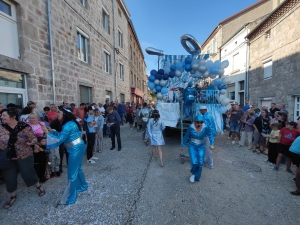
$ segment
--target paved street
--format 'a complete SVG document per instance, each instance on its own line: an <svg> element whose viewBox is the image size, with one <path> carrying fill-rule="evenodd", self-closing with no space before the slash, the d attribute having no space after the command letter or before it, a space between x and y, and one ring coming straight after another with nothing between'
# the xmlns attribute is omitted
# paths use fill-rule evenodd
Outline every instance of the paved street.
<svg viewBox="0 0 300 225"><path fill-rule="evenodd" d="M226 134L218 136L214 153L214 169L204 168L200 182L192 184L189 181L189 164L187 159L182 165L179 158L180 148L180 134L176 133L171 137L165 139L167 145L163 147L165 167L161 168L158 162L151 162L150 147L145 147L140 139L141 133L129 129L127 125L121 128L123 146L122 151L110 151L110 139L105 138L105 149L103 153L97 153L99 159L95 165L87 165L85 158L83 168L89 187L88 191L79 194L77 202L73 205L66 206L57 204L67 183L66 168L61 178L53 178L45 183L46 193L45 197L38 197L35 187L26 188L23 181L19 178L18 199L14 206L10 210L0 209L0 224L146 224L258 224L300 224L299 210L300 202L300 197L290 195L289 191L295 190L295 185L292 179L295 176L288 174L282 166L278 172L274 172L269 164L263 162L267 156L255 154L245 148L234 147L227 139ZM3 182L0 186L0 205L2 206L8 198ZM295 171L295 167L291 168Z"/></svg>

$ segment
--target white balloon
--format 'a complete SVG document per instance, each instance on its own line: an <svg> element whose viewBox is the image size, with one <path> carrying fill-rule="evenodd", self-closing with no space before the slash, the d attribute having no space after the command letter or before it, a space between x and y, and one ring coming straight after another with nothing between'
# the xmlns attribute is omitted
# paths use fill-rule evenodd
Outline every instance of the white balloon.
<svg viewBox="0 0 300 225"><path fill-rule="evenodd" d="M162 87L166 85L167 84L167 80L160 80L159 86L160 85Z"/></svg>
<svg viewBox="0 0 300 225"><path fill-rule="evenodd" d="M218 71L218 73L220 76L224 74L224 72L225 72L223 68L220 68Z"/></svg>
<svg viewBox="0 0 300 225"><path fill-rule="evenodd" d="M208 78L209 76L209 71L205 71L203 75L204 78Z"/></svg>
<svg viewBox="0 0 300 225"><path fill-rule="evenodd" d="M195 70L195 72L198 68L199 67L198 63L193 63L192 66L192 70Z"/></svg>
<svg viewBox="0 0 300 225"><path fill-rule="evenodd" d="M227 112L227 108L226 107L222 105L221 107L220 105L219 111L221 114L225 114Z"/></svg>
<svg viewBox="0 0 300 225"><path fill-rule="evenodd" d="M192 63L190 64L198 64L198 60L194 58L193 60L192 58Z"/></svg>
<svg viewBox="0 0 300 225"><path fill-rule="evenodd" d="M220 91L220 95L221 93L222 95L226 93L226 90L225 89L221 89Z"/></svg>
<svg viewBox="0 0 300 225"><path fill-rule="evenodd" d="M223 61L221 64L221 68L223 68L223 69L228 67L229 65L229 61L227 60Z"/></svg>
<svg viewBox="0 0 300 225"><path fill-rule="evenodd" d="M180 70L176 70L175 73L175 77L181 77L182 73Z"/></svg>
<svg viewBox="0 0 300 225"><path fill-rule="evenodd" d="M224 106L228 105L230 102L231 101L227 98L223 98L221 101L221 104Z"/></svg>
<svg viewBox="0 0 300 225"><path fill-rule="evenodd" d="M223 85L227 85L231 83L231 81L230 77L226 76L221 78L221 82Z"/></svg>
<svg viewBox="0 0 300 225"><path fill-rule="evenodd" d="M201 66L205 66L205 64L206 60L204 59L200 59L198 63L200 67Z"/></svg>
<svg viewBox="0 0 300 225"><path fill-rule="evenodd" d="M155 85L159 85L160 81L161 80L156 79L154 82Z"/></svg>
<svg viewBox="0 0 300 225"><path fill-rule="evenodd" d="M204 73L206 70L205 65L200 65L198 68L199 72Z"/></svg>
<svg viewBox="0 0 300 225"><path fill-rule="evenodd" d="M156 96L157 100L161 100L163 97L162 92L161 94L160 92L156 94Z"/></svg>

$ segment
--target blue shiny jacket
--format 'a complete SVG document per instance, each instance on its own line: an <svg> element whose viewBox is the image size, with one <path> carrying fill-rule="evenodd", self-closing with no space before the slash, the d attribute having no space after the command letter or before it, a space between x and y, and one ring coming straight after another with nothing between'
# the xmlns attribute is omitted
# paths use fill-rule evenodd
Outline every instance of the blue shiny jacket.
<svg viewBox="0 0 300 225"><path fill-rule="evenodd" d="M211 145L213 146L214 144L214 138L211 131L210 127L204 124L202 126L202 130L198 133L195 128L194 124L191 124L185 134L182 143L182 148L184 148L189 138L191 138L199 140L204 142L203 144L205 143L204 138L207 137L208 137ZM199 144L193 143L195 142L191 142L189 143L197 146Z"/></svg>
<svg viewBox="0 0 300 225"><path fill-rule="evenodd" d="M215 124L213 118L210 113L206 112L203 116L205 125L208 125L206 126L210 127L212 135L215 137L217 134Z"/></svg>
<svg viewBox="0 0 300 225"><path fill-rule="evenodd" d="M184 89L183 94L184 100L186 103L189 102L194 102L196 98L195 95L196 97L196 93L197 93L195 88L188 87Z"/></svg>

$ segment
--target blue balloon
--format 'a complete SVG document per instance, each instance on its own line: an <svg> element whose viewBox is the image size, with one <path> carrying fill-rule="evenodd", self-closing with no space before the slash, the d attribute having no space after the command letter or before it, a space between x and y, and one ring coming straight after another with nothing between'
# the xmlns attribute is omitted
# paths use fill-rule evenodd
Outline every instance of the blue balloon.
<svg viewBox="0 0 300 225"><path fill-rule="evenodd" d="M192 58L191 57L187 57L185 60L186 65L187 64L191 64L192 62Z"/></svg>
<svg viewBox="0 0 300 225"><path fill-rule="evenodd" d="M164 70L163 69L159 69L158 72L159 74L163 75L164 74Z"/></svg>
<svg viewBox="0 0 300 225"><path fill-rule="evenodd" d="M169 73L169 77L172 78L175 76L175 71L170 71Z"/></svg>
<svg viewBox="0 0 300 225"><path fill-rule="evenodd" d="M176 68L177 70L181 70L182 66L182 64L183 63L180 62L176 63Z"/></svg>
<svg viewBox="0 0 300 225"><path fill-rule="evenodd" d="M210 60L208 60L205 64L206 71L207 70L211 70L209 69L213 66L213 62Z"/></svg>
<svg viewBox="0 0 300 225"><path fill-rule="evenodd" d="M167 94L168 92L168 88L164 87L161 89L161 93L163 94Z"/></svg>
<svg viewBox="0 0 300 225"><path fill-rule="evenodd" d="M157 71L155 70L151 70L150 74L155 76L157 73Z"/></svg>
<svg viewBox="0 0 300 225"><path fill-rule="evenodd" d="M163 76L163 80L168 80L169 79L169 75L168 74L164 74Z"/></svg>
<svg viewBox="0 0 300 225"><path fill-rule="evenodd" d="M219 90L223 89L223 84L222 86L221 84L217 86Z"/></svg>
<svg viewBox="0 0 300 225"><path fill-rule="evenodd" d="M221 66L221 61L220 60L216 60L213 64L213 66L219 69Z"/></svg>
<svg viewBox="0 0 300 225"><path fill-rule="evenodd" d="M221 79L219 78L217 78L213 81L214 85L217 85L215 86L221 85Z"/></svg>
<svg viewBox="0 0 300 225"><path fill-rule="evenodd" d="M174 65L173 64L170 68L171 71L175 71L176 70L176 66Z"/></svg>
<svg viewBox="0 0 300 225"><path fill-rule="evenodd" d="M225 106L221 105L219 109L219 110L221 114L225 114L227 112L227 108Z"/></svg>
<svg viewBox="0 0 300 225"><path fill-rule="evenodd" d="M185 70L188 72L192 70L192 68L191 64L186 64L185 66Z"/></svg>
<svg viewBox="0 0 300 225"><path fill-rule="evenodd" d="M155 88L155 84L152 82L148 82L148 85L149 89L154 89Z"/></svg>
<svg viewBox="0 0 300 225"><path fill-rule="evenodd" d="M155 93L157 92L155 87L151 90Z"/></svg>
<svg viewBox="0 0 300 225"><path fill-rule="evenodd" d="M184 62L182 62L182 67L183 69L186 65L186 63Z"/></svg>
<svg viewBox="0 0 300 225"><path fill-rule="evenodd" d="M214 67L213 65L210 69L210 74L213 74L214 75L218 73L218 68Z"/></svg>
<svg viewBox="0 0 300 225"><path fill-rule="evenodd" d="M152 75L148 77L148 80L151 82L155 82L153 81L157 78L156 77Z"/></svg>
<svg viewBox="0 0 300 225"><path fill-rule="evenodd" d="M162 75L159 73L158 72L155 76L156 79L161 80L162 79Z"/></svg>
<svg viewBox="0 0 300 225"><path fill-rule="evenodd" d="M223 85L222 88L223 89L227 89L227 85Z"/></svg>
<svg viewBox="0 0 300 225"><path fill-rule="evenodd" d="M162 88L161 86L156 86L155 88L157 92L160 92Z"/></svg>

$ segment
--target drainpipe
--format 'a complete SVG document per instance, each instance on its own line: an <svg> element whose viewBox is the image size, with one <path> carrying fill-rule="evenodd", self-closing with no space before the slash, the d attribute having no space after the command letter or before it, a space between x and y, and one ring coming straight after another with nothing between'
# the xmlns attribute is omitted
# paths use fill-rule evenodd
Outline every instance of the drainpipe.
<svg viewBox="0 0 300 225"><path fill-rule="evenodd" d="M116 62L116 42L115 25L115 20L114 16L115 18L114 11L114 0L112 0L112 12L113 28L113 39L114 43L113 48L115 49L113 49L114 65L114 74L115 72L114 81L114 86L116 99L114 100L116 101L118 96L117 93L117 79Z"/></svg>
<svg viewBox="0 0 300 225"><path fill-rule="evenodd" d="M48 20L48 24L49 40L50 48L51 66L52 83L53 89L53 103L56 104L56 99L55 82L54 65L53 49L52 34L51 14L51 7L50 0L47 0L47 6Z"/></svg>
<svg viewBox="0 0 300 225"><path fill-rule="evenodd" d="M250 42L247 38L246 40L247 44L246 55L246 67L245 82L246 82L245 89L245 99L249 100L249 67L250 51Z"/></svg>

